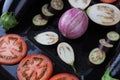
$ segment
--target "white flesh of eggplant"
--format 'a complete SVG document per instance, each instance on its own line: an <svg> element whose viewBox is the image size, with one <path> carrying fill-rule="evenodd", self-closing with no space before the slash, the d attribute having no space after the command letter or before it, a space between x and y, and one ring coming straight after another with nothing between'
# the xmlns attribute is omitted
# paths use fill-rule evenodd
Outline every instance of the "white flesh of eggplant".
<svg viewBox="0 0 120 80"><path fill-rule="evenodd" d="M103 39L100 39L99 42L100 44L108 48L114 47L113 46L113 45L105 41L107 40Z"/></svg>
<svg viewBox="0 0 120 80"><path fill-rule="evenodd" d="M69 44L65 42L62 42L58 45L57 50L58 54L61 59L62 60L66 63L72 65L74 62L74 53L73 49Z"/></svg>
<svg viewBox="0 0 120 80"><path fill-rule="evenodd" d="M107 33L107 38L112 41L116 41L119 40L120 36L117 32L113 31L111 31Z"/></svg>
<svg viewBox="0 0 120 80"><path fill-rule="evenodd" d="M52 8L56 9L57 10L62 10L64 6L64 4L63 0L51 0L50 4Z"/></svg>
<svg viewBox="0 0 120 80"><path fill-rule="evenodd" d="M68 0L71 6L75 8L79 8L83 10L87 7L88 7L91 1L92 0Z"/></svg>
<svg viewBox="0 0 120 80"><path fill-rule="evenodd" d="M115 6L111 4L101 3L97 3L99 4L95 4L89 7L88 6L87 13L88 15L91 20L96 23L104 26L111 26L117 24L120 20L120 10Z"/></svg>
<svg viewBox="0 0 120 80"><path fill-rule="evenodd" d="M34 16L32 21L34 25L38 26L42 26L46 25L48 21L42 18L43 17L39 14L38 14Z"/></svg>
<svg viewBox="0 0 120 80"><path fill-rule="evenodd" d="M42 13L47 16L53 16L55 14L52 14L52 13L48 11L48 4L44 4L46 5L43 5L42 9Z"/></svg>
<svg viewBox="0 0 120 80"><path fill-rule="evenodd" d="M40 33L35 36L34 39L39 43L43 45L51 45L55 44L58 40L58 38L59 38L57 33L51 31L47 31L47 32Z"/></svg>
<svg viewBox="0 0 120 80"><path fill-rule="evenodd" d="M104 62L106 56L105 52L99 49L100 48L96 48L92 50L89 55L89 61L92 63L96 65L98 65Z"/></svg>

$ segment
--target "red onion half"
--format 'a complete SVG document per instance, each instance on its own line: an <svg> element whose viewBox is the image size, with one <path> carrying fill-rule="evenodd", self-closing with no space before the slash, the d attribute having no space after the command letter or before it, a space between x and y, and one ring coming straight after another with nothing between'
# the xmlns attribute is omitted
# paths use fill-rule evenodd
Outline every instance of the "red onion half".
<svg viewBox="0 0 120 80"><path fill-rule="evenodd" d="M88 18L86 14L86 13L81 10L77 8L72 8L70 9L63 13L63 14L60 18L58 26L59 26L59 30L62 34L63 36L69 39L75 39L82 36L86 31L88 27Z"/></svg>

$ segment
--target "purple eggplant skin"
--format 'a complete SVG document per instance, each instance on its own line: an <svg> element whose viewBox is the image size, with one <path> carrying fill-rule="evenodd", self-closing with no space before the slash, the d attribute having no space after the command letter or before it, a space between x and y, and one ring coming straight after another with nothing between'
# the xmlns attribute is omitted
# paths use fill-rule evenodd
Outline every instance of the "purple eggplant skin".
<svg viewBox="0 0 120 80"><path fill-rule="evenodd" d="M120 51L119 54L113 58L112 62L111 60L109 67L110 65L110 76L117 79L120 79Z"/></svg>

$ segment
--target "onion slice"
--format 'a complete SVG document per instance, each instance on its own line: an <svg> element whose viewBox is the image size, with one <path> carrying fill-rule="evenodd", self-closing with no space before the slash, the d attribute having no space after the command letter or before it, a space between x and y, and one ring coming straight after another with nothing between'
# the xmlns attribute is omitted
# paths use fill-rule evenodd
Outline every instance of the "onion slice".
<svg viewBox="0 0 120 80"><path fill-rule="evenodd" d="M34 38L37 42L43 45L53 45L54 44L58 41L59 37L57 33L50 31L46 31L48 32L43 32L36 35Z"/></svg>
<svg viewBox="0 0 120 80"><path fill-rule="evenodd" d="M111 4L101 3L97 3L99 4L95 4L87 8L87 13L90 19L94 22L101 25L106 26L111 26L117 24L120 20L120 10L115 6Z"/></svg>
<svg viewBox="0 0 120 80"><path fill-rule="evenodd" d="M71 65L75 73L76 71L76 70L74 66L74 64L75 58L73 49L69 44L65 42L61 42L61 44L60 42L57 48L57 51L58 55L62 61L66 63L67 64Z"/></svg>

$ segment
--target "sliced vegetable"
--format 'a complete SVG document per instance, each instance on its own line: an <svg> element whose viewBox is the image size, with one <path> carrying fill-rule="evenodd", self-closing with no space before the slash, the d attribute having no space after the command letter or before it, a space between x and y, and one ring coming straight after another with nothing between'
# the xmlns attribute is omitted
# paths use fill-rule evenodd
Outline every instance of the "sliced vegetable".
<svg viewBox="0 0 120 80"><path fill-rule="evenodd" d="M117 1L118 0L100 0L101 2L108 3L113 3Z"/></svg>
<svg viewBox="0 0 120 80"><path fill-rule="evenodd" d="M87 13L90 19L94 22L101 25L106 26L111 26L116 24L120 21L120 17L119 13L120 15L120 10L115 6L111 4L101 3L97 3L99 4L95 4L87 8Z"/></svg>
<svg viewBox="0 0 120 80"><path fill-rule="evenodd" d="M108 67L105 72L101 79L102 80L117 80L119 79L112 78L110 75L110 68Z"/></svg>
<svg viewBox="0 0 120 80"><path fill-rule="evenodd" d="M99 42L100 44L108 48L114 47L113 46L113 45L105 41L107 40L103 39L100 39Z"/></svg>
<svg viewBox="0 0 120 80"><path fill-rule="evenodd" d="M77 8L72 8L68 10L60 17L59 22L59 30L62 34L64 37L71 39L75 39L81 37L86 31L88 27L88 18L86 14L84 14L86 13L81 10Z"/></svg>
<svg viewBox="0 0 120 80"><path fill-rule="evenodd" d="M102 64L104 61L106 57L106 55L104 51L98 48L95 48L90 52L89 57L89 61L94 64L97 65Z"/></svg>
<svg viewBox="0 0 120 80"><path fill-rule="evenodd" d="M11 28L15 27L18 23L16 19L14 14L11 12L6 12L2 14L0 18L0 22L2 25L3 29L8 30Z"/></svg>
<svg viewBox="0 0 120 80"><path fill-rule="evenodd" d="M75 58L73 49L69 44L65 42L62 42L58 44L57 49L58 56L59 56L61 60L65 62L65 63L70 65L70 67L71 65L74 71L75 72L76 72L76 68L75 70L74 64Z"/></svg>
<svg viewBox="0 0 120 80"><path fill-rule="evenodd" d="M22 58L23 60L23 56L24 58L27 52L27 45L24 39L20 36L16 34L8 34L6 35L5 35L1 37L0 38L0 64L14 64L18 63Z"/></svg>
<svg viewBox="0 0 120 80"><path fill-rule="evenodd" d="M102 51L106 52L110 49L109 48L104 46L104 45L99 44L98 48L101 50L104 50Z"/></svg>
<svg viewBox="0 0 120 80"><path fill-rule="evenodd" d="M53 13L56 13L64 8L64 4L63 0L51 0L50 5L48 10Z"/></svg>
<svg viewBox="0 0 120 80"><path fill-rule="evenodd" d="M52 62L48 57L44 55L39 53L40 54L32 54L25 57L19 64L17 70L17 75L19 80L49 80L49 79L52 74L53 70L53 66Z"/></svg>
<svg viewBox="0 0 120 80"><path fill-rule="evenodd" d="M48 11L48 4L44 4L46 5L43 5L42 9L41 9L43 14L46 16L53 16L54 14Z"/></svg>
<svg viewBox="0 0 120 80"><path fill-rule="evenodd" d="M88 7L91 1L92 0L68 0L71 6L75 8L79 8L83 10Z"/></svg>
<svg viewBox="0 0 120 80"><path fill-rule="evenodd" d="M111 41L118 41L120 39L120 35L116 32L115 31L111 31L107 33L107 38Z"/></svg>
<svg viewBox="0 0 120 80"><path fill-rule="evenodd" d="M69 73L59 73L57 74L56 74L49 79L50 80L80 80L77 78L78 77L74 75Z"/></svg>
<svg viewBox="0 0 120 80"><path fill-rule="evenodd" d="M50 31L46 31L48 32L43 32L36 35L34 38L37 42L43 45L52 45L56 43L59 39L59 37L57 33Z"/></svg>
<svg viewBox="0 0 120 80"><path fill-rule="evenodd" d="M49 21L43 18L42 17L40 14L38 14L34 16L32 20L33 24L36 26L45 26L48 22Z"/></svg>

